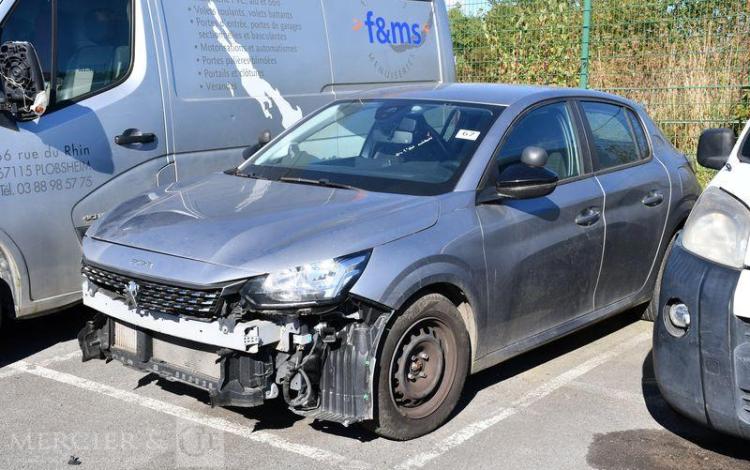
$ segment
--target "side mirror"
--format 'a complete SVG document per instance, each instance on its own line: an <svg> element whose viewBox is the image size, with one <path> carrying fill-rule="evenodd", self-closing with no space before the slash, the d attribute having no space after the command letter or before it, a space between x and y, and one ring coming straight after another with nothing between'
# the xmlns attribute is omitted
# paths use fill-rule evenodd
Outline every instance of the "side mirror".
<svg viewBox="0 0 750 470"><path fill-rule="evenodd" d="M699 139L697 155L697 159L701 166L711 169L720 170L725 166L736 142L736 137L733 129L723 128L716 128L703 131Z"/></svg>
<svg viewBox="0 0 750 470"><path fill-rule="evenodd" d="M250 158L272 140L272 135L270 130L265 130L261 132L261 133L256 144L248 147L243 150L242 156L244 160L248 160Z"/></svg>
<svg viewBox="0 0 750 470"><path fill-rule="evenodd" d="M46 110L48 103L48 97L45 87L42 69L36 52L32 44L27 42L5 42L0 47L0 77L2 77L2 93L0 93L0 109L9 113L15 119L19 121L30 120L42 115Z"/></svg>
<svg viewBox="0 0 750 470"><path fill-rule="evenodd" d="M559 179L557 175L544 167L548 160L547 152L539 147L531 146L524 149L520 162L510 165L500 172L496 185L496 189L498 197L513 199L529 199L547 196L552 193L557 186Z"/></svg>

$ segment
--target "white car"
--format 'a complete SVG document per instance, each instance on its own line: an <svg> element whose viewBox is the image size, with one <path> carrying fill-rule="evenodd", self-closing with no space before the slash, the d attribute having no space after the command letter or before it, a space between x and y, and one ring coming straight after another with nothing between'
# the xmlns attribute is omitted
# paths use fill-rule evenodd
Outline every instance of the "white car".
<svg viewBox="0 0 750 470"><path fill-rule="evenodd" d="M681 235L675 242L664 271L659 298L659 314L655 326L653 355L656 377L663 396L675 409L694 420L718 430L748 439L750 435L750 252L747 247L750 242L750 122L738 141L730 129L711 129L704 132L699 143L698 159L703 166L720 170L698 201Z"/></svg>

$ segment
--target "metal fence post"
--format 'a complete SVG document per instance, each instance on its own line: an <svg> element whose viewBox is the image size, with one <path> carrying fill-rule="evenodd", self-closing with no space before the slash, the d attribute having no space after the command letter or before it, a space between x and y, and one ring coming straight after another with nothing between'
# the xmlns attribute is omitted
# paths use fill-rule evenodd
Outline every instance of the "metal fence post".
<svg viewBox="0 0 750 470"><path fill-rule="evenodd" d="M581 55L579 86L581 88L588 88L589 74L589 52L590 36L592 7L592 0L584 0L583 5L583 21L582 32Z"/></svg>

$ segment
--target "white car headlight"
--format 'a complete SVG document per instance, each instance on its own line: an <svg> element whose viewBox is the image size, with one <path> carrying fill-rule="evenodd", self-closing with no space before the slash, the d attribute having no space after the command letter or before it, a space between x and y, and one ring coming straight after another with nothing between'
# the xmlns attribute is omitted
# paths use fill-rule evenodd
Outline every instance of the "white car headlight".
<svg viewBox="0 0 750 470"><path fill-rule="evenodd" d="M362 273L369 258L369 251L339 258L320 261L286 269L255 278L249 280L242 289L241 293L244 298L256 306L267 308L288 308L312 306L337 302L356 281Z"/></svg>
<svg viewBox="0 0 750 470"><path fill-rule="evenodd" d="M744 204L728 193L718 188L713 187L706 190L697 203L686 224L683 234L682 242L685 249L701 257L729 267L739 269L744 268L750 237L750 211Z"/></svg>

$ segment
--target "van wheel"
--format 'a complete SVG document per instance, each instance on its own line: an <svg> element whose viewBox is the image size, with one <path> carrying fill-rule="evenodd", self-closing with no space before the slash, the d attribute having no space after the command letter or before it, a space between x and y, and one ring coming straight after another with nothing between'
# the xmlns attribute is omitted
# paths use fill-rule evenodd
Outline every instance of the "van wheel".
<svg viewBox="0 0 750 470"><path fill-rule="evenodd" d="M6 332L10 318L10 315L8 311L8 300L4 296L2 289L4 286L0 281L0 335L2 335Z"/></svg>
<svg viewBox="0 0 750 470"><path fill-rule="evenodd" d="M459 400L468 372L470 357L470 342L468 334L456 306L442 295L430 294L419 299L397 318L388 333L378 358L378 369L376 395L376 419L370 428L379 435L392 440L406 440L415 438L431 432L446 422Z"/></svg>
<svg viewBox="0 0 750 470"><path fill-rule="evenodd" d="M672 249L679 233L673 237L668 246L661 261L661 265L657 277L656 282L651 300L641 316L642 320L653 322L655 321L658 315L658 309L661 286L665 269Z"/></svg>
<svg viewBox="0 0 750 470"><path fill-rule="evenodd" d="M14 325L15 321L14 312L14 307L12 295L9 287L2 281L0 281L0 335L7 335Z"/></svg>

